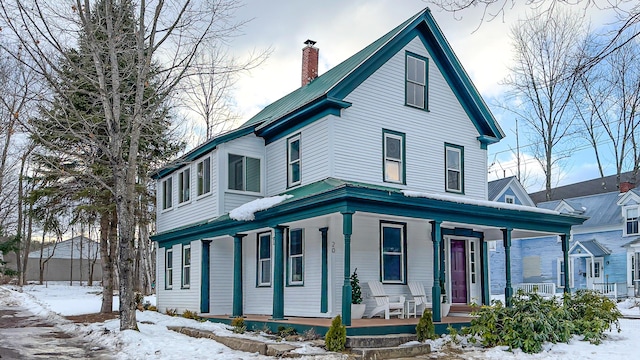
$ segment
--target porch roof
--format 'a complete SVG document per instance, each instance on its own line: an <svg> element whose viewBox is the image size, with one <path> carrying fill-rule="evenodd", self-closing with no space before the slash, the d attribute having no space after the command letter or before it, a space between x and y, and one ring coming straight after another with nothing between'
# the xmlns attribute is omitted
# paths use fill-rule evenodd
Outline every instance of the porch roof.
<svg viewBox="0 0 640 360"><path fill-rule="evenodd" d="M499 229L506 228L545 235L552 234L569 234L572 225L582 224L587 218L582 216L563 214L536 208L443 195L416 193L390 187L362 183L330 178L285 192L292 197L271 208L256 213L254 221L235 221L226 214L213 219L192 224L154 235L152 239L162 247L199 239L233 235L247 232L338 212L363 212L440 221L450 225L464 224L483 229L489 228L495 230L496 240L502 238Z"/></svg>
<svg viewBox="0 0 640 360"><path fill-rule="evenodd" d="M568 255L577 256L585 256L600 257L612 254L611 253L611 250L608 249L603 245L594 239L584 241L577 241L571 248Z"/></svg>

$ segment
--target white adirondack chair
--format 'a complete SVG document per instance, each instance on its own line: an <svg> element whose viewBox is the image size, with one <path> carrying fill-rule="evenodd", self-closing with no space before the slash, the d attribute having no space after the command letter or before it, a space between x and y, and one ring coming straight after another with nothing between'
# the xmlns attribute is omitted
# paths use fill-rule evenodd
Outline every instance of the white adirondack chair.
<svg viewBox="0 0 640 360"><path fill-rule="evenodd" d="M383 312L384 312L384 318L388 319L392 316L399 316L400 318L404 318L405 296L396 296L393 302L391 301L389 296L384 292L383 284L378 281L369 281L368 285L376 302L376 307L371 312L368 317L370 318Z"/></svg>
<svg viewBox="0 0 640 360"><path fill-rule="evenodd" d="M432 303L428 301L428 297L426 294L423 284L419 282L409 282L409 286L410 290L412 296L415 301L416 311L417 313L419 311L419 314L422 314L426 308L432 308ZM418 310L420 308L421 306L421 310Z"/></svg>

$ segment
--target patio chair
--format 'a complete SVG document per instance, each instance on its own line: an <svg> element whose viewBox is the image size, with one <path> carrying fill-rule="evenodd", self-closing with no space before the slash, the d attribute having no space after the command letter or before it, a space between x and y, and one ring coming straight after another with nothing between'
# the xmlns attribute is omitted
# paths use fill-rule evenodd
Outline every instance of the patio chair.
<svg viewBox="0 0 640 360"><path fill-rule="evenodd" d="M432 303L428 301L428 297L426 294L423 284L419 282L409 282L409 286L411 294L415 302L415 308L417 313L420 307L422 308L419 312L419 314L422 314L426 308L432 308Z"/></svg>
<svg viewBox="0 0 640 360"><path fill-rule="evenodd" d="M384 292L383 284L378 281L369 281L368 285L376 302L376 307L371 312L368 317L371 318L383 312L384 312L384 318L388 319L392 316L399 316L400 318L404 318L405 296L396 296L393 302L391 301L389 296Z"/></svg>

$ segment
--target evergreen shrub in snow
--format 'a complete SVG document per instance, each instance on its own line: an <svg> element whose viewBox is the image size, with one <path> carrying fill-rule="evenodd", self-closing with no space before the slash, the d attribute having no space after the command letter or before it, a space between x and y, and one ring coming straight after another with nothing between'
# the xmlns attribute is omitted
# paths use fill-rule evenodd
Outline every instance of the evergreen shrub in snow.
<svg viewBox="0 0 640 360"><path fill-rule="evenodd" d="M427 339L434 339L438 337L435 333L435 327L432 320L432 313L429 309L425 308L421 317L416 327L417 340L421 342Z"/></svg>
<svg viewBox="0 0 640 360"><path fill-rule="evenodd" d="M506 308L499 300L491 306L483 306L472 314L476 316L471 322L471 326L462 330L463 335L469 335L469 341L473 343L478 342L486 347L507 346L511 349L518 348L527 353L539 353L542 349L542 345L546 342L556 343L569 341L572 335L583 335L584 339L594 344L599 344L605 336L604 332L614 325L620 331L618 319L621 315L614 302L599 294L588 290L581 290L573 295L565 295L563 303L553 298L546 299L535 293L526 293L520 290L512 299L512 308Z"/></svg>
<svg viewBox="0 0 640 360"><path fill-rule="evenodd" d="M342 323L341 316L337 315L332 321L331 327L330 327L325 336L325 346L327 350L337 352L343 351L345 349L346 339L346 327Z"/></svg>

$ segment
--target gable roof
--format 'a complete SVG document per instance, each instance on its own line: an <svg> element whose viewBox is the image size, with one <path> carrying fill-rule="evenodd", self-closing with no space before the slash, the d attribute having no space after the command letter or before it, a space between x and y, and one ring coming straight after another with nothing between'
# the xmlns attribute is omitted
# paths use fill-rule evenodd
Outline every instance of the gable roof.
<svg viewBox="0 0 640 360"><path fill-rule="evenodd" d="M173 163L153 174L156 179L167 175L176 170L180 164L192 161L215 149L219 144L253 132L262 137L268 142L281 135L285 131L328 114L340 115L340 110L352 105L343 99L370 75L410 41L418 36L428 49L460 103L478 131L478 139L483 147L501 140L505 135L486 104L471 81L433 18L429 9L425 8L366 47L310 82L267 106L243 124L239 129L212 139L183 156Z"/></svg>
<svg viewBox="0 0 640 360"><path fill-rule="evenodd" d="M570 248L569 253L570 255L579 256L587 256L600 257L610 255L611 251L595 239L583 241L578 241ZM584 251L585 253L581 252Z"/></svg>
<svg viewBox="0 0 640 360"><path fill-rule="evenodd" d="M501 196L505 193L508 188L511 188L514 193L519 200L523 205L535 207L535 203L531 200L525 189L515 176L513 176L495 180L488 182L487 186L488 190L488 200L492 201L496 201Z"/></svg>
<svg viewBox="0 0 640 360"><path fill-rule="evenodd" d="M622 225L622 218L620 208L617 203L619 195L617 191L612 192L583 196L563 200L573 208L577 210L583 210L584 212L579 214L589 218L581 225L577 227L595 227L611 225ZM552 201L538 203L536 207L548 209L556 209L562 200L556 200Z"/></svg>
<svg viewBox="0 0 640 360"><path fill-rule="evenodd" d="M616 174L609 176L588 180L551 189L551 198L548 200L556 200L572 198L610 192L619 190L616 184ZM544 190L528 194L535 203L546 202L546 191ZM636 181L632 172L621 173L620 180L622 182L628 182L635 183Z"/></svg>

